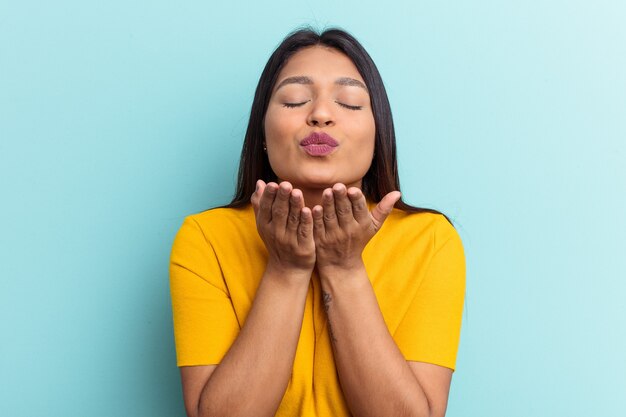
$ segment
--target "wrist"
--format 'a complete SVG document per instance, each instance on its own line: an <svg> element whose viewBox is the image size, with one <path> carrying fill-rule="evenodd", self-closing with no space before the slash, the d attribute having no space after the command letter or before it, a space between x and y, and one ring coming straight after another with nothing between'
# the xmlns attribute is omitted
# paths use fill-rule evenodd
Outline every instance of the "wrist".
<svg viewBox="0 0 626 417"><path fill-rule="evenodd" d="M344 262L341 264L317 264L316 267L321 280L336 281L344 282L349 281L359 280L359 278L367 277L365 266L361 258L358 259L351 262Z"/></svg>
<svg viewBox="0 0 626 417"><path fill-rule="evenodd" d="M296 284L294 285L302 284L308 286L313 271L313 267L307 268L281 265L273 262L268 262L265 272L265 277L274 280L283 282L287 284Z"/></svg>

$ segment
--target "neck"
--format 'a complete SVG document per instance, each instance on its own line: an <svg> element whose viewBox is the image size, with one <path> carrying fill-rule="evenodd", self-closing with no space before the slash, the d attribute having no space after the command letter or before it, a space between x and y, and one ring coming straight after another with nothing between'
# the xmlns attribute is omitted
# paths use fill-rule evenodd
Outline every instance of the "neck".
<svg viewBox="0 0 626 417"><path fill-rule="evenodd" d="M300 188L303 194L305 205L307 207L312 208L316 205L322 205L322 195L325 188Z"/></svg>

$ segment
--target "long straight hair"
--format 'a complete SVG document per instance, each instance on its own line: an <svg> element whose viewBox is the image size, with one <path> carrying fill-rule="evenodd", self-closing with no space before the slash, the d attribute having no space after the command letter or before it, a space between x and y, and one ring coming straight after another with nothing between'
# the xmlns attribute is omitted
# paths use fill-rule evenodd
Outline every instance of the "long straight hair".
<svg viewBox="0 0 626 417"><path fill-rule="evenodd" d="M362 192L369 201L378 202L389 192L400 189L397 162L395 133L391 109L382 79L372 59L360 43L351 35L343 30L335 28L328 29L319 34L309 27L292 32L283 40L270 57L260 77L255 93L240 160L236 193L231 202L223 207L240 208L248 204L256 186L256 182L259 178L266 182L277 181L277 176L273 171L263 147L265 141L264 120L274 86L280 72L290 58L301 49L318 45L333 48L341 52L351 59L364 80L369 92L375 124L375 149L372 164L362 180ZM435 210L415 207L407 204L401 199L394 207L409 212L428 212L442 214Z"/></svg>

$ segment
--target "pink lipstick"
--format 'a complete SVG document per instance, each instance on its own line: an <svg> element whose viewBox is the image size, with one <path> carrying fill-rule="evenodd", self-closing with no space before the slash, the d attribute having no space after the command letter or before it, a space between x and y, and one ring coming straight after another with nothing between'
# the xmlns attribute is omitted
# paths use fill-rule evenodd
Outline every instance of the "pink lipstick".
<svg viewBox="0 0 626 417"><path fill-rule="evenodd" d="M339 144L336 140L329 135L323 132L313 132L302 140L300 143L306 153L312 156L325 156L331 154Z"/></svg>

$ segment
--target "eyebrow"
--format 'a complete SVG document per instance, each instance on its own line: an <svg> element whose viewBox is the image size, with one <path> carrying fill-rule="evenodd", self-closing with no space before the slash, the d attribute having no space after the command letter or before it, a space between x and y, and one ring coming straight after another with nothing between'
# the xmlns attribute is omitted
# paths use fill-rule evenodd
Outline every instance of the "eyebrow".
<svg viewBox="0 0 626 417"><path fill-rule="evenodd" d="M314 84L312 79L307 76L293 76L285 79L278 84L275 91L288 84L299 84L310 85ZM356 79L348 77L341 77L335 80L335 85L350 86L354 86L362 88L366 91L368 91L364 83Z"/></svg>

